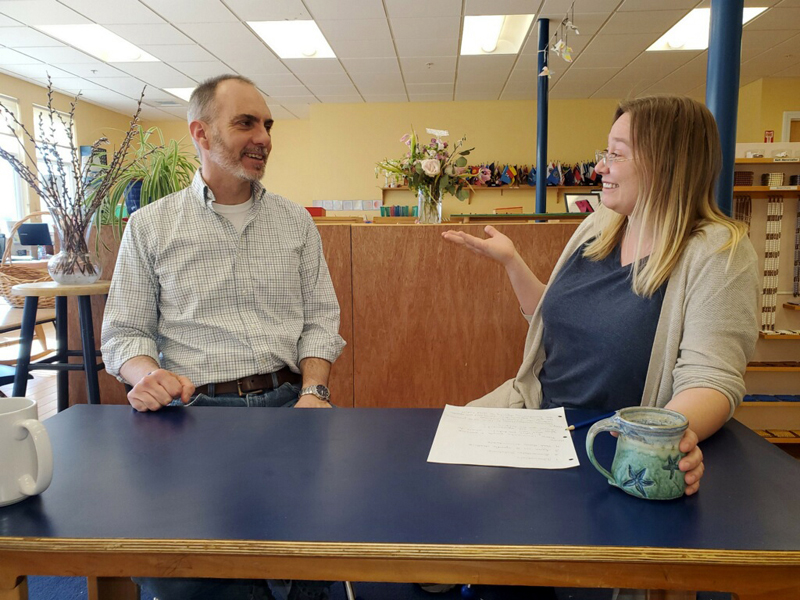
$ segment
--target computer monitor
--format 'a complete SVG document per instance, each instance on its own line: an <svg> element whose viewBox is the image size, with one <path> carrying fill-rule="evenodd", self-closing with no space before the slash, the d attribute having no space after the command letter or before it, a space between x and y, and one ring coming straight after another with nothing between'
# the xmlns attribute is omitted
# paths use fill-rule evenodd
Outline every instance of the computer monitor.
<svg viewBox="0 0 800 600"><path fill-rule="evenodd" d="M24 223L19 226L18 233L20 245L27 246L49 246L53 244L50 234L48 224L44 223Z"/></svg>

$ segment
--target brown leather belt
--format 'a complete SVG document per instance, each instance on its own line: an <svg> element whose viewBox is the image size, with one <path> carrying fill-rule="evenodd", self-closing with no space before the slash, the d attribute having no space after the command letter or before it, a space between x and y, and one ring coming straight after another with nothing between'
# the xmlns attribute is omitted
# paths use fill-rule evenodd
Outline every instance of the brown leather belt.
<svg viewBox="0 0 800 600"><path fill-rule="evenodd" d="M273 373L253 375L232 381L203 385L196 387L195 394L203 394L211 396L216 396L226 394L238 394L239 396L270 391L288 382L298 384L302 382L302 376L291 371L287 366Z"/></svg>

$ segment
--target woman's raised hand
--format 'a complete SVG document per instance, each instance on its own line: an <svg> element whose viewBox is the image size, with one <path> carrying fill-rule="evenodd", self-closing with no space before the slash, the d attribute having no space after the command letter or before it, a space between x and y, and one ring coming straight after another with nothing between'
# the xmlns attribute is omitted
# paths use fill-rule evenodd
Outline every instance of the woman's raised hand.
<svg viewBox="0 0 800 600"><path fill-rule="evenodd" d="M516 254L516 250L514 244L510 238L499 232L492 225L487 225L484 230L488 237L483 239L470 235L462 231L455 231L451 230L442 233L443 239L464 247L479 255L488 257L507 267L513 260Z"/></svg>

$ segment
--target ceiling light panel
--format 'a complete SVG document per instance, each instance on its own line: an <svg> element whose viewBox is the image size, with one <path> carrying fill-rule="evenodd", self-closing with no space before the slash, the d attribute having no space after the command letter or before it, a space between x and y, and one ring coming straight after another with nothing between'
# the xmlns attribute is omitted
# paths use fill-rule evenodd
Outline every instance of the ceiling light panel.
<svg viewBox="0 0 800 600"><path fill-rule="evenodd" d="M704 50L708 47L710 20L710 8L701 8L693 10L676 24L646 50L651 51L671 51ZM767 7L750 7L744 8L743 17L743 23L746 23L765 11Z"/></svg>
<svg viewBox="0 0 800 600"><path fill-rule="evenodd" d="M462 55L490 55L517 54L525 40L533 20L533 14L525 15L497 15L465 16L460 53Z"/></svg>
<svg viewBox="0 0 800 600"><path fill-rule="evenodd" d="M195 88L191 87L184 88L162 88L167 92L189 103L191 95Z"/></svg>
<svg viewBox="0 0 800 600"><path fill-rule="evenodd" d="M298 20L294 21L248 21L248 24L263 41L282 59L302 59L335 58L335 54L315 22L311 20Z"/></svg>
<svg viewBox="0 0 800 600"><path fill-rule="evenodd" d="M84 25L44 25L35 27L43 32L108 63L121 62L158 62L158 59L151 55L109 30L99 25L94 24Z"/></svg>

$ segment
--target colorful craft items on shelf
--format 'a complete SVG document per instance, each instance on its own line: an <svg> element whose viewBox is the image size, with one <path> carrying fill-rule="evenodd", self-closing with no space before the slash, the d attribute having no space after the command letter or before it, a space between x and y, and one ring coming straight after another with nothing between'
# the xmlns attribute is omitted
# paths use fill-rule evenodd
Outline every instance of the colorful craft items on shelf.
<svg viewBox="0 0 800 600"><path fill-rule="evenodd" d="M474 187L499 187L503 186L516 187L527 185L533 187L536 183L536 168L532 165L513 165L494 162L486 165L474 165L467 167L471 176L467 181ZM574 164L562 164L558 162L550 162L547 167L546 184L550 186L600 186L602 177L594 171L595 163L591 161L582 161Z"/></svg>

